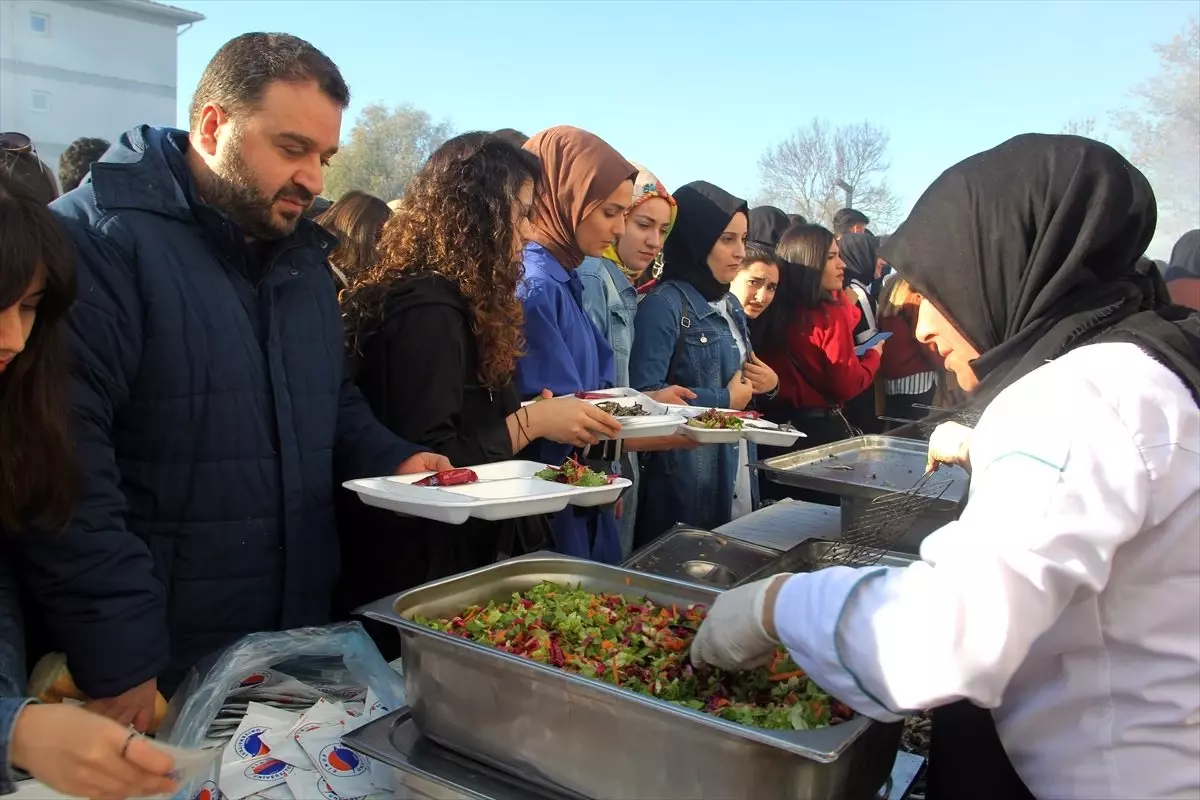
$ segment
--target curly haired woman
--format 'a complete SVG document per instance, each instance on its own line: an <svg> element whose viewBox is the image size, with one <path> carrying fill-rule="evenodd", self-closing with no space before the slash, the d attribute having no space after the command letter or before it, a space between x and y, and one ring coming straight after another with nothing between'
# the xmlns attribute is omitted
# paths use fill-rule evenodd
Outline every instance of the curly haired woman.
<svg viewBox="0 0 1200 800"><path fill-rule="evenodd" d="M468 133L451 140L434 153L406 190L403 215L393 217L383 228L376 264L352 283L343 296L354 378L379 419L397 433L436 449L460 467L509 459L532 441L541 438L580 447L619 431L619 422L589 404L573 398L548 399L522 408L513 381L518 357L523 353L523 310L516 291L523 276L522 257L541 166L535 156L490 133ZM407 519L367 507L352 497L343 506L341 538L354 574L343 585L342 600L346 609L390 593L539 547L547 536L546 522L539 517L496 522L472 520L460 527ZM395 638L380 642L386 649L399 642Z"/></svg>

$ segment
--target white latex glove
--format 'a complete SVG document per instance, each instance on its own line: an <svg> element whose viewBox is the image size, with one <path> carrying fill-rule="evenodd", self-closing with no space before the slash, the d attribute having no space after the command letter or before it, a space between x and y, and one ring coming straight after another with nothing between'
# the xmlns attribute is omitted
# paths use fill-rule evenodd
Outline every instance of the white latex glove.
<svg viewBox="0 0 1200 800"><path fill-rule="evenodd" d="M708 665L728 670L742 670L768 664L780 643L764 627L764 614L767 595L774 582L786 580L792 573L781 574L723 592L715 601L692 644L690 654L691 662L698 667Z"/></svg>
<svg viewBox="0 0 1200 800"><path fill-rule="evenodd" d="M930 436L927 463L927 471L935 470L941 464L957 465L970 470L970 446L973 433L973 429L954 422L946 422L939 425Z"/></svg>

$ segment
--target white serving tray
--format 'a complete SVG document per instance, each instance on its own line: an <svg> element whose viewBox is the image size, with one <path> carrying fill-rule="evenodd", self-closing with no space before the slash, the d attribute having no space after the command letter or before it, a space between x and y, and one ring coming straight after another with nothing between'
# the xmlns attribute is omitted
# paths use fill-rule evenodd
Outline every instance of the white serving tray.
<svg viewBox="0 0 1200 800"><path fill-rule="evenodd" d="M453 524L461 524L470 518L499 520L554 513L570 505L589 507L615 503L623 490L632 485L628 479L618 478L608 485L599 487L574 487L543 480L533 476L548 465L537 462L513 460L471 467L480 479L477 483L451 487L427 487L413 485L433 472L346 481L343 486L357 493L365 504L403 514Z"/></svg>
<svg viewBox="0 0 1200 800"><path fill-rule="evenodd" d="M644 394L628 389L610 390L627 393L603 398L590 398L586 401L594 405L606 402L617 402L623 405L636 404L649 413L645 416L625 417L616 417L622 424L621 436L613 437L621 440L673 435L686 419L682 414L676 413Z"/></svg>
<svg viewBox="0 0 1200 800"><path fill-rule="evenodd" d="M786 447L794 444L798 439L806 434L793 430L781 430L779 425L760 417L756 419L744 418L744 426L740 431L719 429L707 429L691 427L685 424L681 426L679 432L702 444L727 444L734 443L743 438L750 442L772 446ZM705 412L710 407L702 406L667 405L668 412L680 414L689 419ZM730 409L716 409L728 413L741 413Z"/></svg>
<svg viewBox="0 0 1200 800"><path fill-rule="evenodd" d="M744 420L743 435L747 441L763 445L782 447L789 447L796 443L799 438L806 437L806 434L794 429L784 430L777 424L761 418L757 420Z"/></svg>

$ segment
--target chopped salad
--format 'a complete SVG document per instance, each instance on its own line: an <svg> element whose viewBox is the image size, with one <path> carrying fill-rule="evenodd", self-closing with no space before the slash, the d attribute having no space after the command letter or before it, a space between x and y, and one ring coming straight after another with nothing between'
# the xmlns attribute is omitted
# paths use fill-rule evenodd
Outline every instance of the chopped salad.
<svg viewBox="0 0 1200 800"><path fill-rule="evenodd" d="M535 473L535 477L545 480L580 487L596 487L609 485L613 477L593 470L585 466L572 457L567 459L560 467L549 466Z"/></svg>
<svg viewBox="0 0 1200 800"><path fill-rule="evenodd" d="M775 730L811 730L848 720L854 712L814 684L781 647L768 667L741 673L695 668L688 659L689 646L707 612L705 605L693 605L686 608L659 606L647 598L631 601L620 595L595 593L544 581L524 593L514 593L510 601L472 606L448 621L414 617L418 624L629 690L741 724Z"/></svg>
<svg viewBox="0 0 1200 800"><path fill-rule="evenodd" d="M744 426L742 418L736 415L727 413L714 408L711 408L687 421L687 425L695 428L714 429L741 430Z"/></svg>

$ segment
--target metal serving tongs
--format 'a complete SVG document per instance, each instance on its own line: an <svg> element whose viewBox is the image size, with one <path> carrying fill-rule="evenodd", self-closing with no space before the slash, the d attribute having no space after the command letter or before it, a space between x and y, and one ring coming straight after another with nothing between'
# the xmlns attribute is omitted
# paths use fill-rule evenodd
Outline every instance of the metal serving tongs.
<svg viewBox="0 0 1200 800"><path fill-rule="evenodd" d="M925 472L911 488L888 493L875 498L857 517L850 529L831 545L817 560L817 568L836 565L856 567L871 566L877 563L929 508L940 500L954 481L950 479L939 482L932 481L936 467Z"/></svg>

